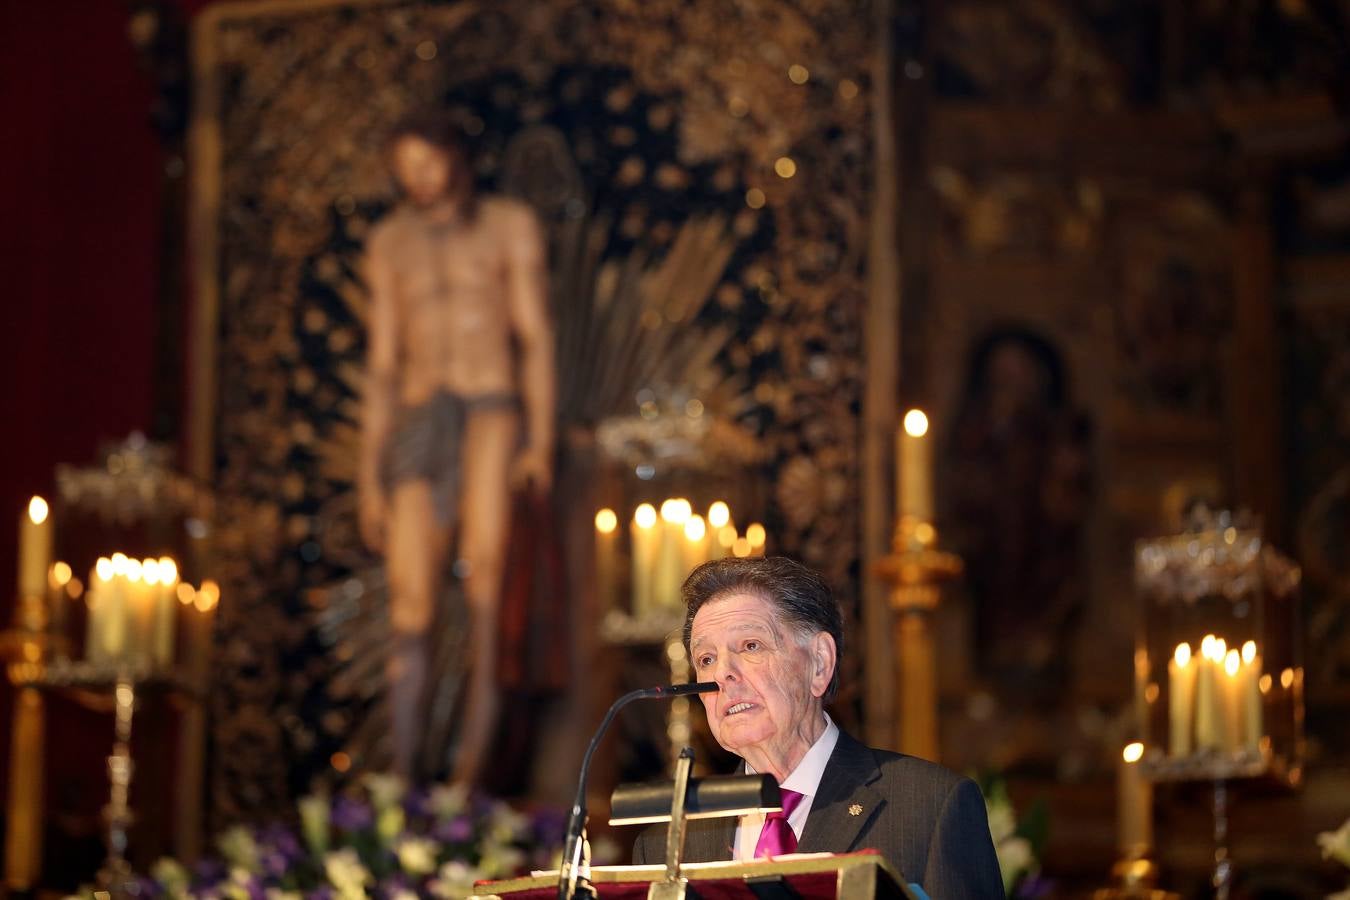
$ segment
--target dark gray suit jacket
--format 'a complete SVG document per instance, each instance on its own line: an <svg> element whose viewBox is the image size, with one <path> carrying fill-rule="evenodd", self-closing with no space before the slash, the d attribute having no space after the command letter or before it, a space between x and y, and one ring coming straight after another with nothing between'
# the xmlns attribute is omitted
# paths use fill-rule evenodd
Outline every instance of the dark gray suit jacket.
<svg viewBox="0 0 1350 900"><path fill-rule="evenodd" d="M848 852L875 848L910 882L917 882L933 900L1002 900L1004 893L982 795L974 782L920 758L869 748L842 731L823 776L797 848L798 852ZM732 859L736 818L723 818L688 821L683 859L692 863ZM634 844L634 864L664 863L665 825L645 829ZM858 816L848 811L860 806Z"/></svg>

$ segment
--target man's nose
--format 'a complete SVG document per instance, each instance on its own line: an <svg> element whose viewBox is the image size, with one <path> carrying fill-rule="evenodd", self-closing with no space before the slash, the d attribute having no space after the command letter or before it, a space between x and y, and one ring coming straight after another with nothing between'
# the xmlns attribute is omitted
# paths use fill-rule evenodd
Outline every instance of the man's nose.
<svg viewBox="0 0 1350 900"><path fill-rule="evenodd" d="M727 682L737 681L739 677L739 668L736 664L735 660L727 655L723 655L718 658L710 674L713 681L717 682L720 686Z"/></svg>

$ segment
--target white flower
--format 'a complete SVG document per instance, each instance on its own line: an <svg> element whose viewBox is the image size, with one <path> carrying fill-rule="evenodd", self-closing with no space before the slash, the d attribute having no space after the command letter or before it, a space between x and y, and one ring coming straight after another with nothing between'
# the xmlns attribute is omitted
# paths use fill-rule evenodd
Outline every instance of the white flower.
<svg viewBox="0 0 1350 900"><path fill-rule="evenodd" d="M438 819L449 819L458 815L467 808L468 796L468 788L464 783L451 786L443 785L434 787L430 790L428 798L428 805Z"/></svg>
<svg viewBox="0 0 1350 900"><path fill-rule="evenodd" d="M250 890L251 872L242 866L235 866L230 869L228 879L222 887L222 895L230 900L250 900Z"/></svg>
<svg viewBox="0 0 1350 900"><path fill-rule="evenodd" d="M327 850L329 837L329 823L331 804L330 798L324 794L313 794L301 798L297 803L301 822L301 829L305 842L313 854L322 856Z"/></svg>
<svg viewBox="0 0 1350 900"><path fill-rule="evenodd" d="M191 878L190 874L184 866L171 858L165 857L155 862L151 869L151 876L163 889L168 896L175 898L184 897L190 884Z"/></svg>
<svg viewBox="0 0 1350 900"><path fill-rule="evenodd" d="M326 877L337 895L344 900L364 900L367 896L365 886L373 881L371 874L362 864L355 851L349 847L327 854L324 859L324 868Z"/></svg>
<svg viewBox="0 0 1350 900"><path fill-rule="evenodd" d="M988 818L992 840L996 846L1001 842L1012 836L1016 828L1015 814L1011 805L1007 803L995 803L987 806Z"/></svg>
<svg viewBox="0 0 1350 900"><path fill-rule="evenodd" d="M996 844L995 848L1004 884L1005 894L1010 892L1018 877L1031 866L1033 859L1031 844L1027 839L1020 837L1013 837Z"/></svg>
<svg viewBox="0 0 1350 900"><path fill-rule="evenodd" d="M399 888L390 893L390 900L419 900L418 894L403 888Z"/></svg>
<svg viewBox="0 0 1350 900"><path fill-rule="evenodd" d="M527 816L514 810L508 805L504 803L499 803L494 805L488 816L488 824L487 835L490 840L502 843L510 843L524 836L529 826L529 820Z"/></svg>
<svg viewBox="0 0 1350 900"><path fill-rule="evenodd" d="M376 832L382 843L386 847L390 846L400 833L404 831L406 820L404 810L399 806L394 806L383 809L379 812L376 822Z"/></svg>
<svg viewBox="0 0 1350 900"><path fill-rule="evenodd" d="M416 837L406 837L397 844L396 853L400 867L409 874L418 875L430 874L436 870L437 843L431 839Z"/></svg>
<svg viewBox="0 0 1350 900"><path fill-rule="evenodd" d="M258 848L252 834L245 826L235 825L223 832L218 839L217 844L223 858L230 866L244 869L248 874L260 871Z"/></svg>
<svg viewBox="0 0 1350 900"><path fill-rule="evenodd" d="M461 900L471 895L476 881L484 877L483 873L461 861L451 861L442 865L435 879L429 882L427 886L430 893L443 900Z"/></svg>
<svg viewBox="0 0 1350 900"><path fill-rule="evenodd" d="M288 891L272 887L265 889L264 896L269 900L303 900L303 893L298 891Z"/></svg>
<svg viewBox="0 0 1350 900"><path fill-rule="evenodd" d="M484 878L499 878L513 874L521 868L525 860L525 854L517 848L507 845L496 846L489 844L483 848L482 856L479 862L479 867Z"/></svg>
<svg viewBox="0 0 1350 900"><path fill-rule="evenodd" d="M407 792L407 785L403 778L394 774L369 773L364 776L362 781L371 798L372 805L378 810L383 810L400 803Z"/></svg>
<svg viewBox="0 0 1350 900"><path fill-rule="evenodd" d="M1317 842L1322 851L1323 858L1329 858L1334 859L1346 866L1350 867L1350 818L1335 831L1318 833Z"/></svg>

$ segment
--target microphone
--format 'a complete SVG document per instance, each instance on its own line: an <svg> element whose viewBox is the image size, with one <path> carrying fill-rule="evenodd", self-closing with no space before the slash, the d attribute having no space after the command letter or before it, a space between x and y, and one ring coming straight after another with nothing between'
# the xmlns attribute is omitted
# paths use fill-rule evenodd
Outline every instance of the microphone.
<svg viewBox="0 0 1350 900"><path fill-rule="evenodd" d="M618 698L609 708L592 738L583 757L576 795L567 826L558 887L558 900L572 900L576 891L587 815L585 805L586 781L591 760L600 741L618 711L632 702L643 699L663 699L719 691L717 682L696 682L651 687L632 691Z"/></svg>

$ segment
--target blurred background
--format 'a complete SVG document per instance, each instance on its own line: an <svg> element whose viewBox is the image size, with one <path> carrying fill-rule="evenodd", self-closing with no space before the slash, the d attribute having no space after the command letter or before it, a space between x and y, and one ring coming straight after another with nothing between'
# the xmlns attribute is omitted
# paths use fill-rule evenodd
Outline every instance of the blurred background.
<svg viewBox="0 0 1350 900"><path fill-rule="evenodd" d="M1350 861L1350 554L1350 6L1341 0L646 0L258 0L2 4L6 308L0 560L8 680L0 694L7 889L73 892L109 871L109 756L136 760L126 804L130 867L222 854L221 832L276 850L256 829L306 824L296 800L321 795L343 834L389 805L366 775L388 767L386 574L357 534L355 489L370 301L361 266L368 236L400 201L384 149L393 124L420 110L443 114L464 137L476 189L527 204L542 225L556 356L555 485L546 498L514 498L505 569L494 763L474 787L534 817L513 845L547 856L551 811L568 803L584 743L609 701L628 688L685 678L673 590L690 566L713 555L789 554L824 572L847 611L849 644L835 719L871 743L928 756L982 781L1011 893L1070 897L1121 884L1120 861L1141 861L1161 890L1210 896L1219 819L1235 897L1321 897L1347 886ZM112 552L175 561L181 579L162 581L164 642L146 637L130 740L117 739L125 658L98 644L93 566ZM661 775L680 745L693 743L704 771L726 766L694 703L627 713L600 755L591 807L599 821L614 783ZM462 572L445 574L417 784L446 779L468 667ZM1230 736L1208 745L1179 645L1200 660L1202 634L1254 649L1228 676ZM400 800L410 822L460 820L434 811L424 787ZM479 875L511 870L470 852ZM625 859L632 833L605 834Z"/></svg>

